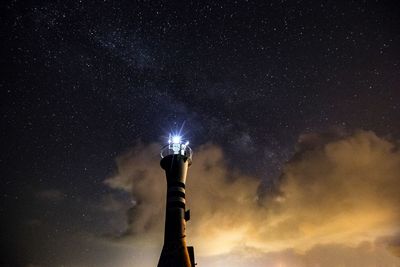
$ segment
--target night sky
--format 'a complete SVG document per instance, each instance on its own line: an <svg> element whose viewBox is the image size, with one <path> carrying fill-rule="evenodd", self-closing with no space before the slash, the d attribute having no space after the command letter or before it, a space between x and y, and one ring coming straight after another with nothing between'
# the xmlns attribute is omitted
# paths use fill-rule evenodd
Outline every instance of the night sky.
<svg viewBox="0 0 400 267"><path fill-rule="evenodd" d="M142 153L159 170L158 185L164 193L165 182L156 152L171 131L182 131L194 150L193 177L196 177L196 149L199 155L199 167L203 154L219 158L229 184L239 180L246 184L232 192L256 188L253 195L258 199L284 198L288 178L300 157L308 152L325 151L345 140L373 140L365 156L381 144L388 156L383 174L394 173L392 178L373 189L359 192L363 202L374 203L375 191L382 189L388 197L387 212L398 213L400 200L388 191L400 184L399 167L400 113L400 10L394 1L110 1L14 1L1 2L1 157L1 251L0 266L135 266L146 267L157 262L164 229L158 227L158 241L137 242L132 226L143 217L132 209L142 203L134 184L127 190L109 181L123 176L121 158L130 157L134 166ZM310 260L302 264L285 261L271 252L294 250L286 259L295 257L299 243L268 250L269 236L261 246L244 242L246 248L255 248L264 255L251 262L255 266L320 266ZM198 266L249 266L240 262L241 254L235 249L208 254L199 248ZM362 236L372 244L400 244L400 228L368 235L378 224L371 225ZM391 254L392 265L376 261L374 266L400 266L400 245ZM204 209L194 200L191 206L193 229L197 229L195 211ZM220 262L220 255L231 255L231 264ZM364 266L353 263L363 257L359 257L339 266ZM258 184L253 188L244 181L256 179ZM343 244L333 237L323 243ZM336 255L347 255L344 248L335 250ZM193 184L192 190L200 193L202 186ZM376 184L366 178L356 183ZM363 249L354 244L347 249ZM390 218L395 226L399 218ZM308 248L314 250L320 240ZM367 214L374 211L363 206ZM161 223L164 214L158 213ZM121 236L132 236L128 241Z"/></svg>

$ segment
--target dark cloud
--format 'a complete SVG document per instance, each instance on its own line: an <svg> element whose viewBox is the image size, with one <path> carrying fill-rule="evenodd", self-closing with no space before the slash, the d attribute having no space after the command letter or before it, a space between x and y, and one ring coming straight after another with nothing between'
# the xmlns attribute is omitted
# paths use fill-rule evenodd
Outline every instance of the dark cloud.
<svg viewBox="0 0 400 267"><path fill-rule="evenodd" d="M60 201L64 199L66 195L59 190L55 189L46 189L48 190L43 190L36 193L35 192L35 196L39 199L51 201Z"/></svg>

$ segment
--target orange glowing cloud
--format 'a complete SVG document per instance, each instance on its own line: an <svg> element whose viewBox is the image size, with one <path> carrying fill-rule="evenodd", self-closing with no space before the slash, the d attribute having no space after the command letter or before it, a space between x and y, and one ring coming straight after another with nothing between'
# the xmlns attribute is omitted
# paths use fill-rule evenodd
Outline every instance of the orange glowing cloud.
<svg viewBox="0 0 400 267"><path fill-rule="evenodd" d="M188 225L188 241L195 246L199 255L216 259L221 255L246 251L250 248L263 254L280 253L287 250L306 255L315 248L326 247L336 244L340 247L356 248L365 241L372 245L380 236L392 236L400 231L400 195L397 190L400 186L400 153L396 143L376 136L373 132L360 131L351 135L328 138L315 134L301 136L294 157L285 165L276 190L262 197L258 194L262 179L244 175L238 171L229 169L225 163L222 149L213 145L206 145L196 149L192 166L189 171L187 186L187 200L192 212L192 219ZM162 243L163 213L165 197L165 179L162 170L158 165L157 153L159 148L158 143L149 145L140 145L117 160L117 173L105 181L110 187L130 192L136 204L128 211L129 221L125 236L133 237L134 242ZM399 264L394 256L393 262ZM293 266L311 266L298 264Z"/></svg>

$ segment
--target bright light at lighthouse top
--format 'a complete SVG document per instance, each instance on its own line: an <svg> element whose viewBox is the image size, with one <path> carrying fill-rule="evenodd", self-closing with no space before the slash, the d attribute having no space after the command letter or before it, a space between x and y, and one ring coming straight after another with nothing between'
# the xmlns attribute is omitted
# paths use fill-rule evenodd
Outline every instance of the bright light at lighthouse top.
<svg viewBox="0 0 400 267"><path fill-rule="evenodd" d="M187 157L191 159L192 155L192 151L190 147L187 145L189 145L189 141L187 140L183 140L182 136L178 135L171 135L170 133L168 140L168 144L163 147L161 151L161 157L164 158L164 157L172 154L177 155L182 155Z"/></svg>

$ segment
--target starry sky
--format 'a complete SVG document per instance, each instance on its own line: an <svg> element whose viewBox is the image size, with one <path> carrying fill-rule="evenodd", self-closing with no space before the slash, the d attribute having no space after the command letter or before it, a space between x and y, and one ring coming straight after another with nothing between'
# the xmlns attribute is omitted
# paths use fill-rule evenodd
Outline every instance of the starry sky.
<svg viewBox="0 0 400 267"><path fill-rule="evenodd" d="M261 204L245 204L246 210L263 211L250 214L236 224L220 224L224 233L217 245L229 240L238 245L211 254L199 245L199 266L228 266L221 259L230 259L229 266L240 267L251 261L254 266L329 266L318 259L341 255L347 260L340 266L367 266L362 260L376 250L375 266L400 266L400 228L395 228L400 201L390 189L400 184L399 168L400 110L400 10L394 1L110 1L1 1L1 148L1 232L3 256L0 260L0 266L153 266L158 259L163 230L161 226L139 228L147 213L137 211L142 203L150 203L146 209L158 211L158 200L147 198L141 192L164 192L164 176L158 165L158 149L165 142L169 132L181 130L194 149L193 179L205 180L215 178L211 186L227 188L225 193L211 196L221 199L221 210L211 214L206 211L207 186L193 181L192 224L193 245L200 244L201 229L207 225L206 214L225 217L223 211L234 213L222 199L230 199L231 206L242 196L253 196ZM239 233L254 234L237 226L244 225L257 215L258 222L281 222L296 210L290 195L312 210L311 200L301 197L303 192L296 181L317 185L309 188L322 192L314 200L339 193L356 210L366 211L362 215L349 212L345 216L362 218L379 210L372 204L382 196L374 193L379 189L387 196L386 213L372 221L355 240L359 243L349 246L344 240L357 235L311 235L317 242L306 241L286 228L278 228L284 235L275 237L260 225L264 238L234 238ZM324 184L325 174L345 169L337 175L342 177L351 172L352 187L337 192ZM348 197L346 192L364 182L372 186L358 191L361 200ZM143 179L154 182L144 187L138 186L136 171L146 171ZM367 174L382 167L376 177L391 177L379 183ZM328 166L337 157L348 161L335 160L335 168L315 170L314 165ZM359 167L355 161L349 168L347 163L364 154L367 159ZM330 202L314 212L329 209L336 204ZM302 231L307 233L315 221L311 221ZM162 212L154 212L159 221L163 221ZM329 218L343 218L333 211ZM274 217L278 209L287 212ZM338 232L347 232L341 223ZM352 179L361 173L365 179ZM387 265L377 260L388 259ZM199 158L196 170L196 152ZM287 245L277 242L284 239Z"/></svg>

